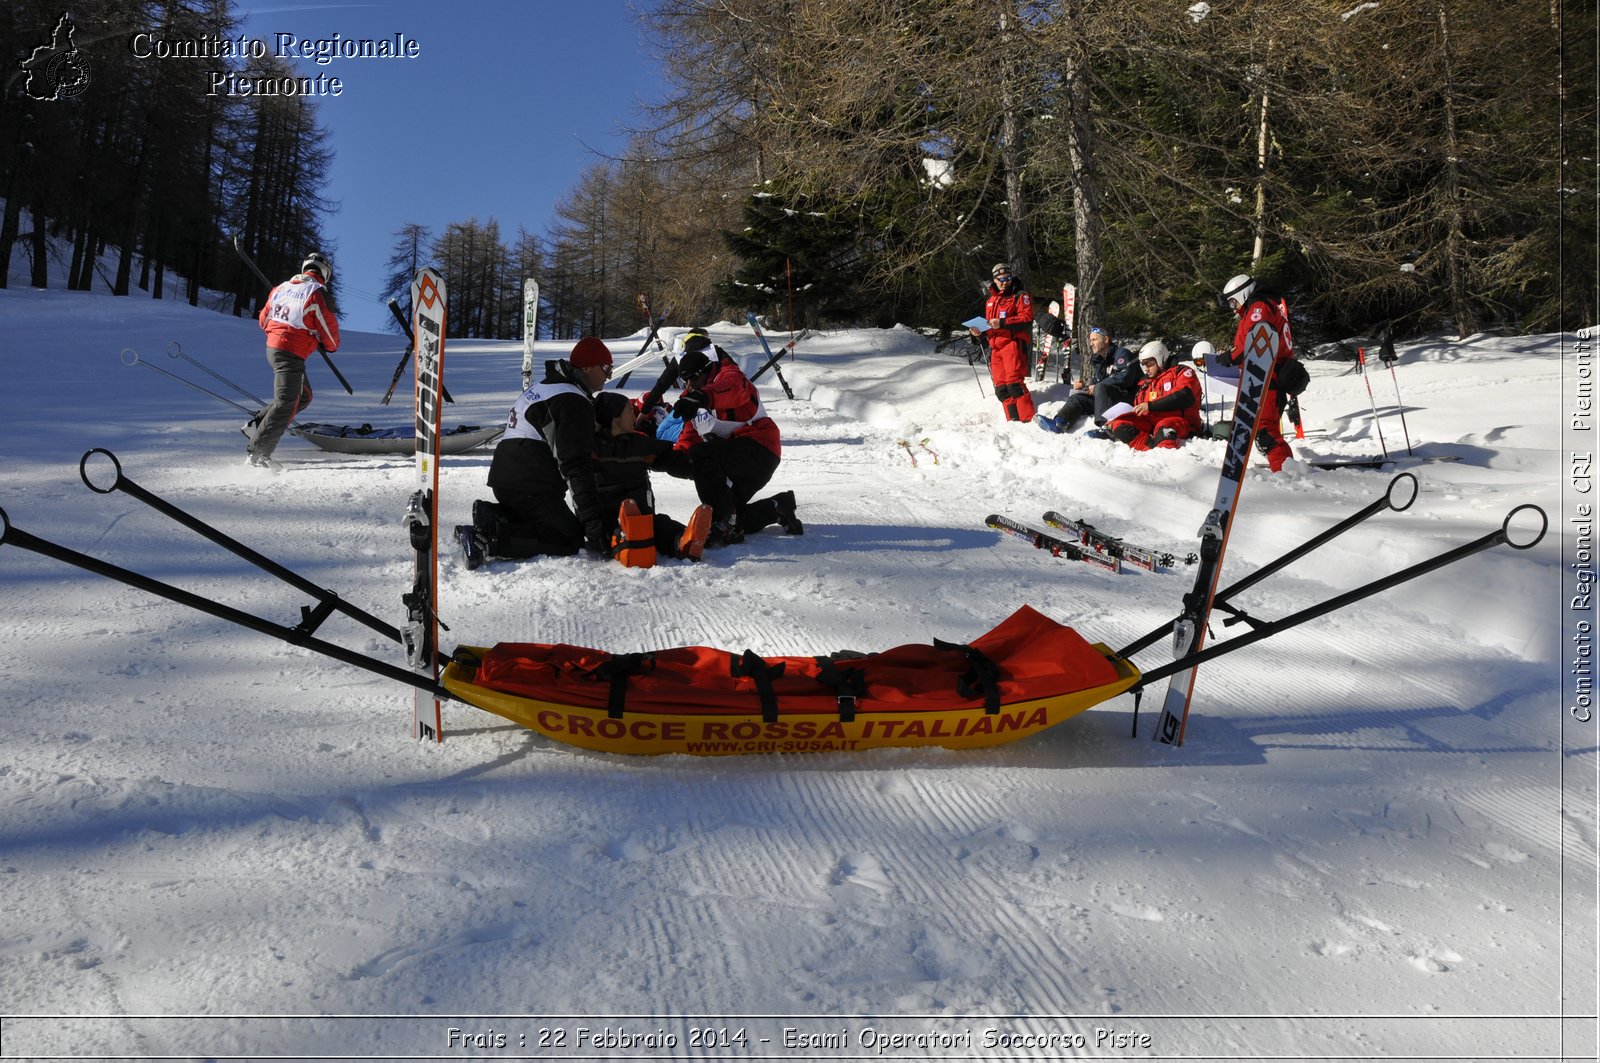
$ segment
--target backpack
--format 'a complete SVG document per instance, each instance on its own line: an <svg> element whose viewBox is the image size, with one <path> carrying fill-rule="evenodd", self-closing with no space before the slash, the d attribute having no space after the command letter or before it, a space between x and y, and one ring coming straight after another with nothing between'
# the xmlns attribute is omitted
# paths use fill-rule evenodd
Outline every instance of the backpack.
<svg viewBox="0 0 1600 1063"><path fill-rule="evenodd" d="M1289 396L1298 396L1306 390L1310 382L1310 374L1298 358L1292 358L1278 365L1274 375L1274 385Z"/></svg>

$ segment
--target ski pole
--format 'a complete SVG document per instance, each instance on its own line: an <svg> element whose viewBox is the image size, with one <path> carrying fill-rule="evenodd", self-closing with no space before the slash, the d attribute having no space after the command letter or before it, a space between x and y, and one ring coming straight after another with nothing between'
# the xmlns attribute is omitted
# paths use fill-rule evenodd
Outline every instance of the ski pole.
<svg viewBox="0 0 1600 1063"><path fill-rule="evenodd" d="M399 380L414 353L415 341L410 323L394 298L388 301L389 309L400 325L408 342L408 347L397 367L388 390L379 405L388 405ZM441 395L447 403L455 401L441 381Z"/></svg>
<svg viewBox="0 0 1600 1063"><path fill-rule="evenodd" d="M1397 405L1407 446L1408 456L1413 455L1413 450L1406 421L1404 408L1394 367L1397 357L1392 338L1392 324L1385 327L1380 350L1380 358L1389 368L1396 395Z"/></svg>
<svg viewBox="0 0 1600 1063"><path fill-rule="evenodd" d="M754 312L747 312L747 320L761 344L768 357L768 362L788 398L792 401L795 397L795 393L784 377L778 365L778 356L774 355Z"/></svg>
<svg viewBox="0 0 1600 1063"><path fill-rule="evenodd" d="M624 389L633 369L647 360L646 356L653 340L659 352L665 350L658 337L659 330L670 312L671 307L664 311L659 320L654 317L644 294L640 293L637 298L638 303L646 315L647 336L638 353L620 368L621 374L614 386L616 390Z"/></svg>
<svg viewBox="0 0 1600 1063"><path fill-rule="evenodd" d="M264 407L268 404L256 396L213 371L182 350L181 346L176 340L169 345L168 354L172 357L180 357L238 393L249 399L260 407Z"/></svg>
<svg viewBox="0 0 1600 1063"><path fill-rule="evenodd" d="M271 282L242 247L239 235L235 233L232 243L237 254L270 292L273 287ZM318 351L347 393L353 395L353 388L338 369L323 346L319 342Z"/></svg>
<svg viewBox="0 0 1600 1063"><path fill-rule="evenodd" d="M1364 347L1357 347L1358 362L1369 397L1375 425L1379 439L1384 458L1388 459L1388 454L1382 431L1381 424L1366 367Z"/></svg>

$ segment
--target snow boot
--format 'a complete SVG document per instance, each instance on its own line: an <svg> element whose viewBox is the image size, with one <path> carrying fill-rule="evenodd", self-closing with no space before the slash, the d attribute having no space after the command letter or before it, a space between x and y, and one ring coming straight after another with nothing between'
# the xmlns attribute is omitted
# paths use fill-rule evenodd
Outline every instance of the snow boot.
<svg viewBox="0 0 1600 1063"><path fill-rule="evenodd" d="M696 561L701 560L712 528L712 511L710 506L702 504L696 507L678 543L678 551L680 556Z"/></svg>
<svg viewBox="0 0 1600 1063"><path fill-rule="evenodd" d="M796 515L796 501L793 491L784 491L775 495L773 499L777 514L777 522L787 535L800 535L804 533L804 525Z"/></svg>
<svg viewBox="0 0 1600 1063"><path fill-rule="evenodd" d="M487 557L486 540L473 525L461 525L454 528L455 535L462 552L465 566L469 571L477 569L483 564Z"/></svg>

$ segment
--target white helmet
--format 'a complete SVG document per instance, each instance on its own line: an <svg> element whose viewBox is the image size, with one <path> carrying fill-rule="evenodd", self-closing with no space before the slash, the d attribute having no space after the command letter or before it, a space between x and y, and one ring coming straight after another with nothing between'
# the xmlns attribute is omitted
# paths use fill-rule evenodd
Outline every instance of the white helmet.
<svg viewBox="0 0 1600 1063"><path fill-rule="evenodd" d="M1206 340L1202 340L1195 343L1191 350L1191 358L1195 363L1203 366L1208 358L1216 352L1212 343Z"/></svg>
<svg viewBox="0 0 1600 1063"><path fill-rule="evenodd" d="M1152 359L1156 361L1158 368L1165 368L1170 355L1170 351L1163 342L1158 339L1147 342L1140 350L1139 355L1140 363Z"/></svg>
<svg viewBox="0 0 1600 1063"><path fill-rule="evenodd" d="M331 284L333 269L331 262L321 252L313 251L307 255L300 268L301 273L313 271L317 272L325 286Z"/></svg>
<svg viewBox="0 0 1600 1063"><path fill-rule="evenodd" d="M1255 282L1251 276L1246 274L1241 274L1233 277L1226 282L1219 299L1224 308L1237 311L1248 305Z"/></svg>

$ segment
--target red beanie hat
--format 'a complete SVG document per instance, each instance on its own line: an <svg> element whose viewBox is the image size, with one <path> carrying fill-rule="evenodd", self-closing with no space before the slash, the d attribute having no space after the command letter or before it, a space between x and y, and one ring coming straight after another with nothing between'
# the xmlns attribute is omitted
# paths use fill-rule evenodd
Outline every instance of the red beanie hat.
<svg viewBox="0 0 1600 1063"><path fill-rule="evenodd" d="M573 367L582 368L608 366L613 363L612 353L602 341L592 336L583 336L573 348L568 360Z"/></svg>

